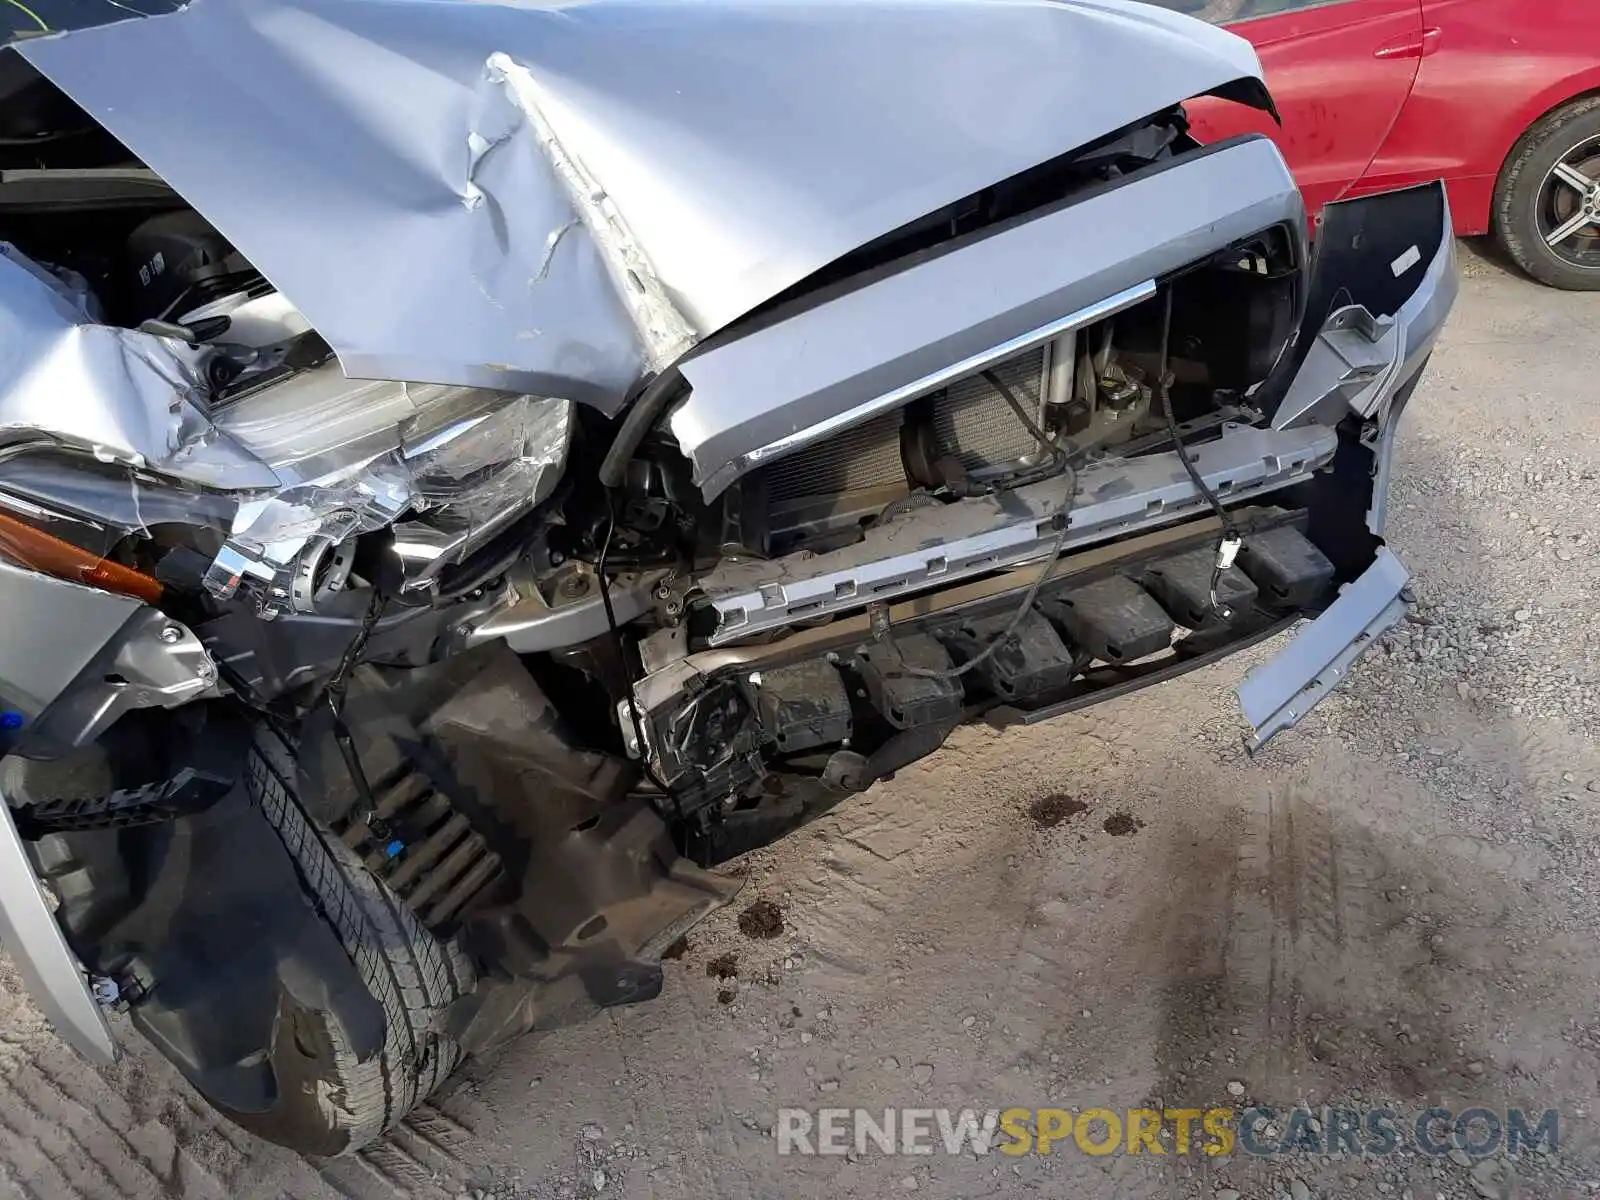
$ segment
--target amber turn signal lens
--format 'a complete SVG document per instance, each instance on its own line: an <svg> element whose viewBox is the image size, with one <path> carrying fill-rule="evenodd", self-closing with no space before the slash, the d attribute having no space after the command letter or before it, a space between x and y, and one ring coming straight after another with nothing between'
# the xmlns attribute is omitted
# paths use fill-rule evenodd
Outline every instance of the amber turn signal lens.
<svg viewBox="0 0 1600 1200"><path fill-rule="evenodd" d="M127 595L152 604L160 600L164 588L159 581L138 571L107 560L96 554L54 536L8 514L0 513L0 555L22 565L62 579L103 590Z"/></svg>

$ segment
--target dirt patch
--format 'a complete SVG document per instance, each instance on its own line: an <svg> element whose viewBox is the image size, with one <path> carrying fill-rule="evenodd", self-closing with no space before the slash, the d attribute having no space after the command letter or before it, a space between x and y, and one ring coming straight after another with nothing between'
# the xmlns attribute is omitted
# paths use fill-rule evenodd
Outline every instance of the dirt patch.
<svg viewBox="0 0 1600 1200"><path fill-rule="evenodd" d="M1056 793L1036 799L1029 805L1028 814L1038 828L1052 828L1073 817L1087 811L1089 806L1086 802L1060 793Z"/></svg>
<svg viewBox="0 0 1600 1200"><path fill-rule="evenodd" d="M758 900L745 909L738 918L738 927L743 934L754 939L769 939L778 937L784 930L783 914L781 908L775 903L765 900Z"/></svg>
<svg viewBox="0 0 1600 1200"><path fill-rule="evenodd" d="M737 977L737 955L730 953L724 953L708 961L705 968L707 976L721 980Z"/></svg>
<svg viewBox="0 0 1600 1200"><path fill-rule="evenodd" d="M725 988L719 990L717 994L717 1000L719 1004L727 1005L732 1003L736 998L737 994L735 990L731 988Z"/></svg>
<svg viewBox="0 0 1600 1200"><path fill-rule="evenodd" d="M1125 836L1134 834L1144 827L1144 823L1125 812L1117 812L1105 820L1103 827L1106 832L1113 836Z"/></svg>
<svg viewBox="0 0 1600 1200"><path fill-rule="evenodd" d="M661 955L662 961L683 959L689 948L689 943L686 936L681 936L663 951Z"/></svg>

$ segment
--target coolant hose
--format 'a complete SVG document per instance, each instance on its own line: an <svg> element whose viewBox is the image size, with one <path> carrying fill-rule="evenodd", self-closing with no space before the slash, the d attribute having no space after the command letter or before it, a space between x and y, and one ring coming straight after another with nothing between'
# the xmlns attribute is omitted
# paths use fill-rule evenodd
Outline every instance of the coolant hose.
<svg viewBox="0 0 1600 1200"><path fill-rule="evenodd" d="M669 367L656 376L644 387L627 413L617 434L600 465L598 476L602 485L609 490L616 490L623 483L627 466L647 433L667 407L688 386L676 367Z"/></svg>

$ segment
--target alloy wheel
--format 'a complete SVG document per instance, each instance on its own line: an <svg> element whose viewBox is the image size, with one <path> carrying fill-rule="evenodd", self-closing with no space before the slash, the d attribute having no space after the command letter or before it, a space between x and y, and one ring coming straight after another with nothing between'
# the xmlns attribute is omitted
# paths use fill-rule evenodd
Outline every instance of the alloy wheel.
<svg viewBox="0 0 1600 1200"><path fill-rule="evenodd" d="M1600 136L1585 139L1560 159L1547 175L1537 197L1535 215L1538 231L1554 255L1570 265L1589 270L1600 270Z"/></svg>

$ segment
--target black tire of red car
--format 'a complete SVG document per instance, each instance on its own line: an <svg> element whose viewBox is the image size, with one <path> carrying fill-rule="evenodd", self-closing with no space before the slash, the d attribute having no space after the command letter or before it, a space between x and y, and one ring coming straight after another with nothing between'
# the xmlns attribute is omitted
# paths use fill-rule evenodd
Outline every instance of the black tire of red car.
<svg viewBox="0 0 1600 1200"><path fill-rule="evenodd" d="M1565 290L1600 290L1600 183L1588 193L1587 202L1596 221L1551 245L1550 237L1576 218L1587 197L1554 173L1565 164L1592 181L1600 181L1600 96L1571 103L1541 118L1519 139L1502 170L1493 202L1494 231L1511 258L1534 279Z"/></svg>
<svg viewBox="0 0 1600 1200"><path fill-rule="evenodd" d="M381 1050L363 1059L351 1051L349 1038L330 1014L298 1007L281 1016L270 1058L279 1091L279 1101L267 1112L239 1112L217 1105L231 1120L267 1139L310 1154L333 1156L354 1151L389 1129L445 1081L461 1059L460 1048L440 1031L443 1013L458 998L475 989L475 971L457 946L436 940L397 897L363 867L357 855L307 814L298 797L293 750L275 733L262 728L251 749L246 777L251 799L279 835L298 872L307 896L344 949L367 991L382 1007L386 1025Z"/></svg>

